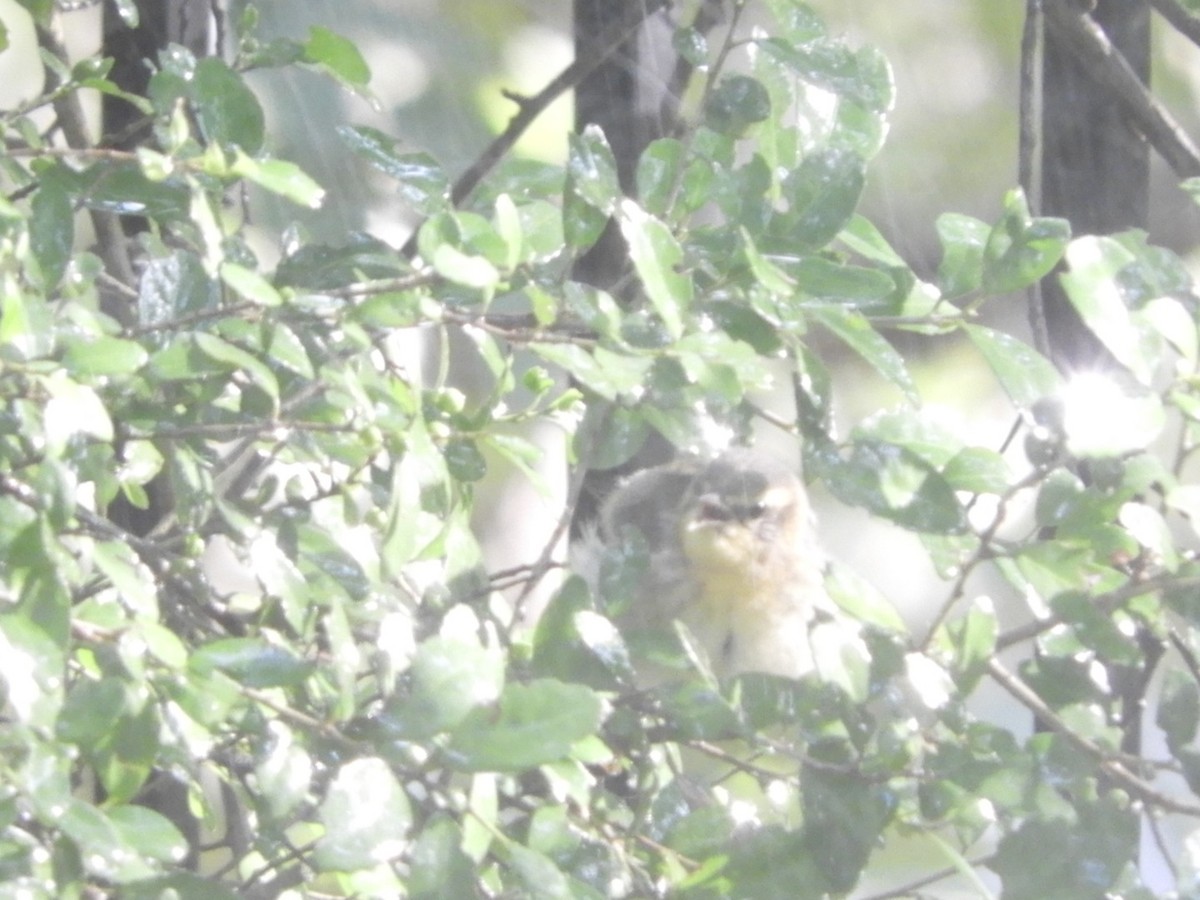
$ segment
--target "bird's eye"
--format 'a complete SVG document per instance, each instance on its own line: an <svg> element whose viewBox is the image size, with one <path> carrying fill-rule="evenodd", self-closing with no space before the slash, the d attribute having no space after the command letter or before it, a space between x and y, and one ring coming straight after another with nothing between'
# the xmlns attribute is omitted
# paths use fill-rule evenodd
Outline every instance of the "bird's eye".
<svg viewBox="0 0 1200 900"><path fill-rule="evenodd" d="M729 508L725 505L714 500L707 500L702 498L697 507L697 517L702 520L711 521L727 521L733 517Z"/></svg>
<svg viewBox="0 0 1200 900"><path fill-rule="evenodd" d="M767 504L761 501L757 501L749 504L745 507L745 516L749 519L755 519L760 518L765 515L768 509Z"/></svg>

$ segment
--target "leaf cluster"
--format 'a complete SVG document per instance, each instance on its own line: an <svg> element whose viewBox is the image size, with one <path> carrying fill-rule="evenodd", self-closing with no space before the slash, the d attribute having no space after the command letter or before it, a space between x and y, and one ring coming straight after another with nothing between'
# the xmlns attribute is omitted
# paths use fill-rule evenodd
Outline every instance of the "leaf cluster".
<svg viewBox="0 0 1200 900"><path fill-rule="evenodd" d="M0 880L14 896L228 897L281 896L822 896L846 894L895 846L923 847L911 890L952 877L1007 897L1146 895L1136 868L1140 814L1200 816L1200 682L1193 524L1200 509L1190 461L1200 437L1195 289L1181 260L1137 234L1072 239L1068 222L1033 216L1016 190L992 224L949 212L937 222L943 257L935 278L920 279L856 208L894 97L887 60L832 36L805 3L769 0L770 33L730 25L716 40L684 28L675 41L702 65L688 130L652 143L640 160L633 196L623 196L604 134L574 135L564 168L506 160L460 205L437 161L368 126L339 128L343 149L378 169L422 220L410 254L365 234L328 246L287 231L269 261L249 238L247 197L261 190L311 208L324 192L292 162L272 157L266 117L244 74L255 66L311 65L365 94L369 74L353 44L322 28L303 42L261 42L249 7L234 62L164 52L141 105L154 137L132 153L71 144L35 125L35 110L86 88L114 92L104 59L59 66L57 87L0 120L0 622ZM823 635L819 674L794 682L753 675L719 685L692 659L668 688L638 691L625 641L580 578L567 578L531 634L509 589L549 578L551 565L486 572L473 523L481 481L503 461L538 482L542 451L521 430L550 423L570 434L575 468L618 466L655 434L686 450L713 424L743 438L764 422L802 438L808 474L841 502L915 535L941 577L929 626L912 630L867 580L888 587L888 572L834 573L830 588L864 633ZM1070 301L1121 366L1122 377L1065 382L1034 347L983 322L988 307L1059 268ZM911 347L968 346L1011 404L1014 440L984 447L924 403ZM1156 718L1168 751L1153 759L1128 755L1119 685L1145 677L1165 646L1172 647ZM849 354L877 374L897 399L840 436L833 430L833 364ZM629 245L630 289L619 296L572 280L572 265L612 219ZM1043 725L1036 732L987 716L976 700L983 685L1002 688ZM972 585L985 574L1019 615L1001 615ZM464 393L450 376L461 360L481 373L484 389ZM1182 891L1195 876L1194 840L1174 853ZM454 349L437 372L422 366L419 340ZM111 217L143 219L147 230L127 241L112 239ZM767 413L762 396L790 389L795 416ZM1188 784L1187 794L1157 787L1160 774ZM25 4L48 22L50 4Z"/></svg>

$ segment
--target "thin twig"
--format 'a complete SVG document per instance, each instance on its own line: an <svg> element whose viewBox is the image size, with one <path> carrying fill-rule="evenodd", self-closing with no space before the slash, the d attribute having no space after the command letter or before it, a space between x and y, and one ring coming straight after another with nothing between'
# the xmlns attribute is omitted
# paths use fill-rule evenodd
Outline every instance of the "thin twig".
<svg viewBox="0 0 1200 900"><path fill-rule="evenodd" d="M93 209L90 213L96 238L99 254L109 275L122 284L132 286L138 282L128 251L128 244L119 219L115 214ZM70 90L55 98L52 104L64 137L73 151L90 150L94 147L87 130L86 118L78 90ZM59 59L65 67L70 63L65 45L51 28L38 28L38 41L47 52ZM132 324L133 314L129 304L106 302L103 310L127 328Z"/></svg>
<svg viewBox="0 0 1200 900"><path fill-rule="evenodd" d="M979 543L969 559L962 563L949 596L936 613L927 629L925 638L919 645L921 649L926 649L954 607L965 594L966 582L977 566L992 556L992 544L1007 514L1007 506L1020 492L1033 486L1044 478L1044 473L1040 470L1034 470L1010 487L999 499L994 518L978 536Z"/></svg>
<svg viewBox="0 0 1200 900"><path fill-rule="evenodd" d="M1180 578L1169 573L1161 576L1128 583L1111 591L1099 594L1090 599L1092 605L1101 615L1107 615L1131 599L1168 588L1181 589L1200 587L1200 575ZM1002 650L1038 636L1063 623L1059 616L1049 616L1016 627L999 636L996 643L997 649Z"/></svg>
<svg viewBox="0 0 1200 900"><path fill-rule="evenodd" d="M456 206L461 204L475 189L496 164L507 155L529 127L558 97L576 86L623 44L645 20L667 4L668 0L647 0L640 4L630 4L625 15L613 22L598 45L601 49L594 55L576 59L564 69L537 94L521 98L508 94L518 105L518 109L506 128L456 180L451 191L451 201ZM409 257L415 255L418 229L404 246L402 253Z"/></svg>
<svg viewBox="0 0 1200 900"><path fill-rule="evenodd" d="M1024 682L1006 668L996 657L988 661L988 673L1002 688L1038 717L1049 729L1064 738L1074 747L1095 761L1100 770L1117 785L1146 804L1164 811L1196 817L1200 817L1200 806L1179 801L1166 795L1136 775L1117 759L1115 751L1111 752L1095 744L1075 731Z"/></svg>

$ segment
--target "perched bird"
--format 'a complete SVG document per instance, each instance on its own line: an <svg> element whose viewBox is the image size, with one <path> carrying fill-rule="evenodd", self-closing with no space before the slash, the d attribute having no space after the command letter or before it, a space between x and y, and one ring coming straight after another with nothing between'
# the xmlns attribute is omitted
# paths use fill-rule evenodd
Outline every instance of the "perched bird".
<svg viewBox="0 0 1200 900"><path fill-rule="evenodd" d="M823 558L817 542L812 512L802 482L786 466L759 453L736 448L709 460L691 457L637 473L619 486L602 506L596 539L604 546L643 542L645 566L628 597L617 598L616 619L624 633L671 632L675 621L682 625L719 679L753 671L796 678L815 668L811 639L814 623L833 608L823 585Z"/></svg>

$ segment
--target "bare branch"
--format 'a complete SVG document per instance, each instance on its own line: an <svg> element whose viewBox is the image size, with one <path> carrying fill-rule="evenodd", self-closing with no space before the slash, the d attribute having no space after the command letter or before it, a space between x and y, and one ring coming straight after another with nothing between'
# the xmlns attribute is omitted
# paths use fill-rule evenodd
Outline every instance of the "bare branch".
<svg viewBox="0 0 1200 900"><path fill-rule="evenodd" d="M451 197L453 205L459 205L469 196L498 162L508 154L519 139L530 126L558 97L574 87L621 46L643 21L668 4L666 0L647 0L643 3L631 5L629 14L614 21L599 44L601 51L591 56L576 59L534 96L518 98L506 93L518 105L518 109L506 128L458 178L452 188ZM416 248L416 231L402 250L405 255L412 256Z"/></svg>
<svg viewBox="0 0 1200 900"><path fill-rule="evenodd" d="M1096 22L1072 0L1046 0L1043 9L1046 20L1080 62L1098 82L1111 89L1137 127L1180 178L1200 176L1200 153L1187 134L1166 109L1150 92Z"/></svg>
<svg viewBox="0 0 1200 900"><path fill-rule="evenodd" d="M1038 717L1050 730L1064 738L1073 746L1095 761L1100 770L1114 783L1142 802L1159 810L1196 817L1200 817L1200 806L1176 800L1159 791L1155 787L1132 772L1110 752L1084 737L1073 729L1030 688L1019 678L1008 670L995 657L988 664L989 675L1007 692Z"/></svg>

